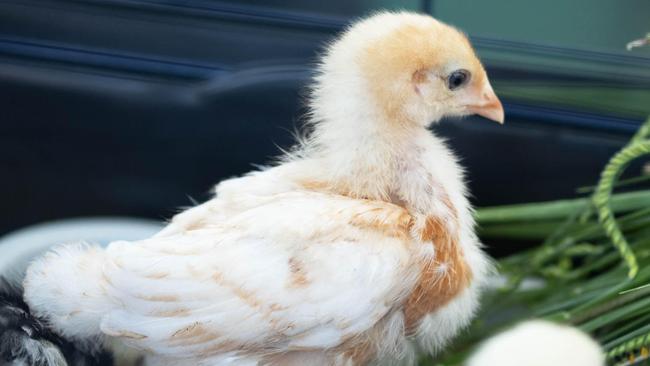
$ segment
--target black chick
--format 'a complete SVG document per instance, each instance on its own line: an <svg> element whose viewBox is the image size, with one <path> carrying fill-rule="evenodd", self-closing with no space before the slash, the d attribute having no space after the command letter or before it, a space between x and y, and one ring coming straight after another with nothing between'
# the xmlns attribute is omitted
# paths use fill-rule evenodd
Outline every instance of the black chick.
<svg viewBox="0 0 650 366"><path fill-rule="evenodd" d="M89 351L81 349L71 342L66 340L49 330L44 322L30 314L29 309L22 297L23 290L20 286L14 285L4 278L0 278L0 365L15 366L110 366L114 364L110 353L102 349Z"/></svg>

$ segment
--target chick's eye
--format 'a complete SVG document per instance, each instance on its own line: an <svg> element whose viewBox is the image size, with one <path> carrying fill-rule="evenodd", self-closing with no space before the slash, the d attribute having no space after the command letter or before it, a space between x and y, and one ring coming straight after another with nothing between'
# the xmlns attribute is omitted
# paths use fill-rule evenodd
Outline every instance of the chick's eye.
<svg viewBox="0 0 650 366"><path fill-rule="evenodd" d="M451 73L448 78L448 88L451 90L455 90L461 87L467 83L470 79L470 75L469 71L463 69L459 69Z"/></svg>

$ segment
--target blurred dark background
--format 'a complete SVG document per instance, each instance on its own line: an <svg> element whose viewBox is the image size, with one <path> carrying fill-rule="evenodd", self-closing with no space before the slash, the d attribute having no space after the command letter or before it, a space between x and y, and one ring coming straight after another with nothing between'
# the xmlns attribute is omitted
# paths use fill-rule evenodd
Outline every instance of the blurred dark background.
<svg viewBox="0 0 650 366"><path fill-rule="evenodd" d="M505 101L506 123L503 127L478 118L444 122L434 128L447 137L466 164L475 203L481 206L574 196L576 187L594 183L604 163L627 139L650 111L650 52L646 49L625 52L625 43L650 31L650 2L645 0L516 1L443 0L435 1L317 1L250 0L244 1L172 0L21 0L0 2L0 203L0 234L29 224L61 218L97 215L125 215L162 219L170 217L179 206L191 205L190 198L203 201L216 181L251 170L253 164L262 164L292 142L291 131L300 124L302 94L321 46L354 19L377 9L411 9L430 13L467 31L485 63L498 95Z"/></svg>

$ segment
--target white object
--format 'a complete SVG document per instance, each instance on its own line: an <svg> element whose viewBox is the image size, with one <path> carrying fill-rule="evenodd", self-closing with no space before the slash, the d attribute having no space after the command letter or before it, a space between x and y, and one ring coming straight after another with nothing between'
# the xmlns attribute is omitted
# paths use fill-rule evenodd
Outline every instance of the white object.
<svg viewBox="0 0 650 366"><path fill-rule="evenodd" d="M539 320L534 320L521 323L513 328L488 339L468 361L467 366L601 366L605 365L605 355L598 343L583 332L576 328Z"/></svg>
<svg viewBox="0 0 650 366"><path fill-rule="evenodd" d="M85 242L99 244L104 246L115 239L134 240L146 238L156 233L162 227L162 223L146 219L130 217L89 217L60 220L37 224L22 228L0 237L0 274L11 280L16 276L22 276L30 260L55 245L70 243Z"/></svg>

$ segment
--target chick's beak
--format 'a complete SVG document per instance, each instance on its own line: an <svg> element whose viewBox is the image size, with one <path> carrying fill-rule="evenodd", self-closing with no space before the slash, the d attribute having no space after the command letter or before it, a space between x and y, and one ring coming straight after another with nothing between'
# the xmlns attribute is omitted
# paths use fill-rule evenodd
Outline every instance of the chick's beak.
<svg viewBox="0 0 650 366"><path fill-rule="evenodd" d="M468 110L472 113L497 122L503 125L504 121L504 111L500 101L494 92L489 82L486 82L483 88L474 94L472 102L468 106Z"/></svg>

